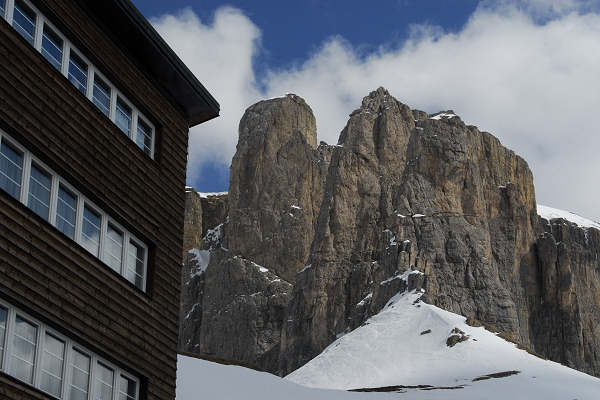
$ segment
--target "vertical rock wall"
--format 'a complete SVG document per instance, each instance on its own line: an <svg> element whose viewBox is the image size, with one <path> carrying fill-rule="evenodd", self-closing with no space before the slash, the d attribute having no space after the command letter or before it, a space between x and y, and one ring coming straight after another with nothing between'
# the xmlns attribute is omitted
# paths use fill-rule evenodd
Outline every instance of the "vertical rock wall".
<svg viewBox="0 0 600 400"><path fill-rule="evenodd" d="M526 162L489 134L464 124L451 110L431 116L400 103L381 87L364 98L361 107L353 112L336 145L316 144L316 124L309 106L295 95L260 102L249 108L240 122L240 137L231 168L228 218L217 241L209 231L202 245L209 255L209 265L190 280L187 307L181 312L188 317L186 342L201 353L254 364L271 372L285 374L304 364L344 332L354 329L379 310L396 293L407 288L400 276L409 269L424 272L410 286L426 289L424 300L453 312L479 320L552 359L597 375L600 371L599 309L600 303L599 231L582 229L559 220L546 221L537 216L533 178ZM194 305L196 316L195 320L187 315Z"/></svg>

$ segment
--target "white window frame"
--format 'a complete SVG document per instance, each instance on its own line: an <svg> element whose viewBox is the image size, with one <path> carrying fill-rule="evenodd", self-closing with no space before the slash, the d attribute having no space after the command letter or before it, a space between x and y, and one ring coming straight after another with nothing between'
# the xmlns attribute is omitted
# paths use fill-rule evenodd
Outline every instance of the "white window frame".
<svg viewBox="0 0 600 400"><path fill-rule="evenodd" d="M71 185L19 143L0 129L0 147L4 141L23 155L23 160L20 195L18 200L28 208L29 183L31 174L31 168L32 162L38 168L48 174L51 178L49 214L47 222L56 227L56 221L59 187L62 186L77 198L74 238L70 238L83 247L82 232L84 207L88 207L100 216L100 232L98 254L94 254L86 250L104 263L107 268L118 273L127 281L139 289L145 292L148 272L148 246L120 224L108 214ZM120 271L116 271L105 261L104 252L105 242L107 238L107 228L109 223L122 232L123 236L123 245ZM131 241L144 249L144 266L142 287L138 287L127 279L127 266L129 246Z"/></svg>
<svg viewBox="0 0 600 400"><path fill-rule="evenodd" d="M129 137L136 145L139 148L136 141L138 118L141 118L151 129L151 134L152 142L150 158L154 159L155 152L156 130L154 125L125 95L90 62L88 58L72 44L64 34L58 29L28 0L20 0L32 10L36 16L34 38L34 42L33 46L38 52L42 53L42 41L44 25L48 25L55 34L63 40L63 50L60 73L68 79L69 75L69 64L71 49L76 52L77 56L87 65L87 80L85 96L97 107L93 102L93 88L94 76L97 74L102 80L110 88L111 96L110 106L108 118L116 125L115 121L117 96L132 109L131 131ZM5 18L12 28L15 0L6 0L5 9L5 15L0 15L0 18ZM146 154L142 147L142 152ZM103 115L105 114L100 110Z"/></svg>
<svg viewBox="0 0 600 400"><path fill-rule="evenodd" d="M13 376L10 371L13 348L12 339L14 334L16 315L37 327L36 350L32 383L20 381L24 384L37 389L49 396L56 399L68 400L72 378L71 363L74 349L90 358L90 368L88 394L88 399L94 398L96 388L95 376L96 366L100 363L113 370L113 395L111 400L119 400L120 377L124 376L136 383L136 395L135 400L139 400L140 394L141 382L139 378L111 362L80 345L72 339L58 332L51 327L19 309L0 297L0 306L7 310L7 314L4 345L4 351L0 368L0 372ZM41 389L41 375L46 333L47 333L64 342L64 347L61 390L61 396L57 397Z"/></svg>

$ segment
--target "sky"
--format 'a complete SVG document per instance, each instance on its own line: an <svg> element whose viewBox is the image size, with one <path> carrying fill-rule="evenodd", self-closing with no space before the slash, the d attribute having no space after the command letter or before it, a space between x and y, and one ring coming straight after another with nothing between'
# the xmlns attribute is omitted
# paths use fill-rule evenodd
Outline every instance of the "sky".
<svg viewBox="0 0 600 400"><path fill-rule="evenodd" d="M214 0L134 0L134 3L221 104L221 117L191 129L187 183L202 192L227 191L229 167L237 141L239 120L247 107L260 100L295 93L304 98L315 113L319 140L335 143L351 112L360 106L361 99L379 86L386 87L401 103L430 112L452 109L467 123L494 134L507 146L526 159L534 175L538 203L571 211L600 221L600 146L600 89L600 0L410 0L346 1L308 0L301 1L237 0L226 2Z"/></svg>

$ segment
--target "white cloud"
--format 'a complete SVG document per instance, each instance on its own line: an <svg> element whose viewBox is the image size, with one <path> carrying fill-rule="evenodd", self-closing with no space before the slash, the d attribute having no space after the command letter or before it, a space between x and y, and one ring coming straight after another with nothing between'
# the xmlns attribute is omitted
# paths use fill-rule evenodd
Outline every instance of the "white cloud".
<svg viewBox="0 0 600 400"><path fill-rule="evenodd" d="M600 174L600 135L597 129L600 110L600 16L588 11L594 1L578 2L572 1L519 0L515 1L482 3L459 33L445 33L438 27L414 26L406 43L388 43L378 51L362 55L341 37L330 38L302 64L283 70L271 70L258 86L252 71L252 60L260 50L260 30L241 11L228 8L218 10L211 25L204 24L190 11L156 20L154 25L222 104L222 117L195 129L190 148L190 179L202 160L215 160L228 164L235 150L238 123L244 109L259 98L280 96L287 92L294 92L305 98L316 114L320 140L335 142L351 111L359 106L362 97L379 86L384 86L403 103L431 112L452 108L466 121L494 134L528 161L534 173L538 202L574 211L599 220L600 185L594 185Z"/></svg>

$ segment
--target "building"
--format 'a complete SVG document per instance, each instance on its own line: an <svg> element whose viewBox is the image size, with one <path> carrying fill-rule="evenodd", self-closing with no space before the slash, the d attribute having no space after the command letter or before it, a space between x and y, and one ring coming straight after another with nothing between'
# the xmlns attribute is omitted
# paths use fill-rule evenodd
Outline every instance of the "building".
<svg viewBox="0 0 600 400"><path fill-rule="evenodd" d="M175 397L176 357L188 133L189 128L219 115L219 105L128 0L0 0L0 205L0 399L137 400L171 400Z"/></svg>

